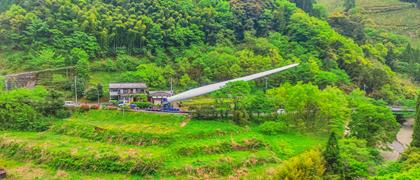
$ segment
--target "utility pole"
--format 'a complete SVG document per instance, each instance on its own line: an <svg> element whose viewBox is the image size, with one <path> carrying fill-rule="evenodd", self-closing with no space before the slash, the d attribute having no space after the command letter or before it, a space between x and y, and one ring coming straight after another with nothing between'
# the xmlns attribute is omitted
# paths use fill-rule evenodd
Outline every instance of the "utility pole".
<svg viewBox="0 0 420 180"><path fill-rule="evenodd" d="M100 104L99 92L99 88L98 87L96 88L97 92L97 102L99 106Z"/></svg>
<svg viewBox="0 0 420 180"><path fill-rule="evenodd" d="M8 81L6 76L5 79L5 91L8 91Z"/></svg>
<svg viewBox="0 0 420 180"><path fill-rule="evenodd" d="M74 87L75 91L74 89L75 95L75 102L77 107L78 103L77 90L77 76L76 74L74 81Z"/></svg>
<svg viewBox="0 0 420 180"><path fill-rule="evenodd" d="M265 80L265 91L267 91L268 87L268 77L266 77Z"/></svg>
<svg viewBox="0 0 420 180"><path fill-rule="evenodd" d="M173 78L171 76L170 83L170 90L173 95Z"/></svg>

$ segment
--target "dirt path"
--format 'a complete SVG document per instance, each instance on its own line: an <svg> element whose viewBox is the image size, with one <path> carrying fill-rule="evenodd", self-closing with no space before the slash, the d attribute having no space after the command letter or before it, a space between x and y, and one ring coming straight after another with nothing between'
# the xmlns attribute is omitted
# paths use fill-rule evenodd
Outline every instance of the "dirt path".
<svg viewBox="0 0 420 180"><path fill-rule="evenodd" d="M413 129L414 119L408 119L401 127L399 132L398 132L396 140L392 143L388 145L391 149L391 151L381 151L381 155L383 156L385 160L397 160L402 152L404 151L411 142L412 140Z"/></svg>

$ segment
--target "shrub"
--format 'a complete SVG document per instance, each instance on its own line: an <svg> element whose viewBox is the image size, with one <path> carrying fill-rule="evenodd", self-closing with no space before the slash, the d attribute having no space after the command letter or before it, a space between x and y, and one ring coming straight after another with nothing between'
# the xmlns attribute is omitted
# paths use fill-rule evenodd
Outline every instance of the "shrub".
<svg viewBox="0 0 420 180"><path fill-rule="evenodd" d="M210 144L206 144L194 145L188 144L188 146L183 146L176 149L177 153L184 156L190 156L200 154L216 154L225 153L233 151L254 151L262 148L266 145L260 140L255 138L250 138L248 139L244 139L240 141L233 141L235 140L209 145Z"/></svg>
<svg viewBox="0 0 420 180"><path fill-rule="evenodd" d="M143 133L125 132L113 130L105 129L98 127L90 125L75 123L64 123L62 124L58 124L51 127L50 130L55 133L60 134L71 136L75 136L93 140L98 141L112 143L120 144L137 145L141 146L154 145L164 145L169 144L174 141L173 137L162 135L156 135L147 133Z"/></svg>
<svg viewBox="0 0 420 180"><path fill-rule="evenodd" d="M148 108L152 107L152 103L148 102L135 102L132 104L135 104L138 108L145 109L143 108Z"/></svg>
<svg viewBox="0 0 420 180"><path fill-rule="evenodd" d="M69 118L72 114L72 110L70 109L62 109L56 112L56 117L62 119Z"/></svg>
<svg viewBox="0 0 420 180"><path fill-rule="evenodd" d="M88 111L90 108L91 107L87 104L82 104L79 109L83 112Z"/></svg>
<svg viewBox="0 0 420 180"><path fill-rule="evenodd" d="M317 179L322 180L325 170L325 166L324 161L322 157L322 153L318 150L311 150L309 151L283 162L279 169L277 169L274 175L275 179Z"/></svg>
<svg viewBox="0 0 420 180"><path fill-rule="evenodd" d="M91 104L90 109L96 110L100 109L100 106L96 104L92 105Z"/></svg>
<svg viewBox="0 0 420 180"><path fill-rule="evenodd" d="M258 127L258 131L264 134L269 135L274 135L282 133L286 131L286 126L284 122L276 121L278 122L272 121L269 121L265 122Z"/></svg>
<svg viewBox="0 0 420 180"><path fill-rule="evenodd" d="M0 129L3 130L9 129L13 130L34 131L42 131L48 128L52 119L45 117L53 115L58 115L63 109L62 105L65 103L60 99L60 94L55 91L48 91L41 87L37 87L33 89L20 89L4 92L0 92Z"/></svg>

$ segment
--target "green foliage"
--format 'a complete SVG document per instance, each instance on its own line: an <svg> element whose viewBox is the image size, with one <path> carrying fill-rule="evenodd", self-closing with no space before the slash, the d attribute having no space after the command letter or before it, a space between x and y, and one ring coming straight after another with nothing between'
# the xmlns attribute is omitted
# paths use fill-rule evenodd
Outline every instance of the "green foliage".
<svg viewBox="0 0 420 180"><path fill-rule="evenodd" d="M274 102L276 103L276 107L285 109L286 113L286 123L293 127L298 128L304 131L313 130L330 131L334 131L338 134L343 134L344 130L344 125L349 119L350 113L346 96L342 91L336 88L329 87L323 90L320 90L315 86L311 84L301 84L293 85L286 83L279 87L268 91L268 95L273 98Z"/></svg>
<svg viewBox="0 0 420 180"><path fill-rule="evenodd" d="M64 66L64 57L61 56L56 53L54 49L44 49L39 52L36 55L30 63L30 65L37 68L38 69L43 69L55 67L60 67Z"/></svg>
<svg viewBox="0 0 420 180"><path fill-rule="evenodd" d="M343 170L341 157L340 156L340 150L336 136L335 132L332 132L330 135L329 139L326 146L326 150L324 151L323 156L326 162L326 172L330 173L335 174L341 175Z"/></svg>
<svg viewBox="0 0 420 180"><path fill-rule="evenodd" d="M410 146L420 148L420 96L417 97L416 109L416 113L415 122L413 126L413 135L412 137L413 139Z"/></svg>
<svg viewBox="0 0 420 180"><path fill-rule="evenodd" d="M167 80L164 75L165 73L164 69L160 67L153 63L149 63L151 64L142 64L137 67L137 71L133 72L127 72L123 74L122 75L122 81L127 82L143 82L147 84L148 86L156 88L161 87L165 87L167 83Z"/></svg>
<svg viewBox="0 0 420 180"><path fill-rule="evenodd" d="M324 161L322 158L322 153L317 150L311 150L302 154L283 162L281 166L277 169L274 175L274 179L322 179L325 171L325 166Z"/></svg>
<svg viewBox="0 0 420 180"><path fill-rule="evenodd" d="M420 172L419 160L420 158L420 150L417 148L409 148L403 153L402 154L400 158L397 162L392 162L381 167L377 176L371 179L381 179L379 180L386 179L418 179Z"/></svg>
<svg viewBox="0 0 420 180"><path fill-rule="evenodd" d="M356 7L356 1L354 0L345 0L344 3L344 9L347 13L350 9L352 9Z"/></svg>
<svg viewBox="0 0 420 180"><path fill-rule="evenodd" d="M4 77L0 77L0 92L6 90L6 78Z"/></svg>
<svg viewBox="0 0 420 180"><path fill-rule="evenodd" d="M90 69L88 59L84 58L80 59L78 59L77 62L75 69L76 69L76 73L78 78L79 79L84 82L88 82L90 77L89 76Z"/></svg>
<svg viewBox="0 0 420 180"><path fill-rule="evenodd" d="M87 90L84 94L87 100L92 101L94 101L99 100L97 99L101 97L98 89L96 88L91 88Z"/></svg>
<svg viewBox="0 0 420 180"><path fill-rule="evenodd" d="M148 102L134 102L133 104L137 105L136 106L136 107L141 108L143 109L152 107L154 105L152 103Z"/></svg>
<svg viewBox="0 0 420 180"><path fill-rule="evenodd" d="M258 126L258 131L264 134L270 135L274 135L283 133L287 131L285 123L280 121L277 122L273 121L267 121L262 124Z"/></svg>
<svg viewBox="0 0 420 180"><path fill-rule="evenodd" d="M340 150L340 154L342 162L343 168L343 172L346 179L350 179L365 178L371 176L375 171L375 166L381 162L381 158L378 150L374 148L368 146L366 141L364 140L352 138L344 139L339 141Z"/></svg>
<svg viewBox="0 0 420 180"><path fill-rule="evenodd" d="M24 133L13 134L5 133L0 138L0 152L8 156L18 159L34 160L36 162L41 162L55 168L60 168L78 170L82 169L84 170L100 172L122 172L132 174L146 175L155 173L161 165L160 160L152 157L138 156L134 160L126 159L117 151L119 150L108 145L94 144L93 143L82 139L67 137L63 137L51 135L44 135ZM67 142L77 142L79 148L86 148L90 146L95 145L98 149L91 151L80 151L71 153L68 148L59 148L60 143ZM17 137L22 137L20 142L13 140ZM39 143L44 143L49 142L49 146L43 146ZM124 147L125 151L129 149L128 147ZM59 141L53 139L58 137ZM139 149L135 152L138 153Z"/></svg>
<svg viewBox="0 0 420 180"><path fill-rule="evenodd" d="M352 119L349 124L351 130L350 135L358 138L367 140L368 146L379 146L385 143L392 142L395 138L398 131L399 125L391 111L386 105L374 100L365 97L362 92L358 91L353 91L349 97L350 106L354 109L351 115Z"/></svg>
<svg viewBox="0 0 420 180"><path fill-rule="evenodd" d="M252 90L251 86L248 82L242 81L238 81L234 82L231 82L227 84L227 85L217 92L217 96L227 98L233 101L233 120L238 124L245 124L248 122L249 118L249 114L246 110L247 105L249 101L244 97L249 96Z"/></svg>
<svg viewBox="0 0 420 180"><path fill-rule="evenodd" d="M48 116L53 116L57 114L58 111L62 109L64 102L59 96L61 96L55 92L49 92L43 88L38 87L32 90L23 89L4 92L0 92L0 121L2 125L0 129L4 130L9 129L13 130L34 131L42 131L47 129L53 119Z"/></svg>

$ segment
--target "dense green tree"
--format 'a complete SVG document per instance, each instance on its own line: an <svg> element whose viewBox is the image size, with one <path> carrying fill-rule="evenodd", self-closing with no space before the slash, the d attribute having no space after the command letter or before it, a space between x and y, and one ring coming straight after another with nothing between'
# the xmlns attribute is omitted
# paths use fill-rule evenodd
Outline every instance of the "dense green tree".
<svg viewBox="0 0 420 180"><path fill-rule="evenodd" d="M9 91L0 92L0 122L2 125L0 129L18 130L39 131L46 130L51 121L48 117L56 115L58 111L62 110L64 102L61 95L54 91L48 91L44 88L40 87L37 87L33 89L20 89Z"/></svg>
<svg viewBox="0 0 420 180"><path fill-rule="evenodd" d="M293 157L283 162L279 168L274 172L274 179L323 179L326 170L325 166L325 162L322 157L322 153L318 150L310 150L295 157Z"/></svg>
<svg viewBox="0 0 420 180"><path fill-rule="evenodd" d="M77 64L80 60L88 60L89 58L88 54L82 49L78 48L73 48L70 52L70 58L69 56L68 60L67 64L69 65L73 65L72 66Z"/></svg>
<svg viewBox="0 0 420 180"><path fill-rule="evenodd" d="M87 59L80 59L77 63L75 68L76 70L77 78L83 82L85 83L89 81L90 77L89 72L90 72L90 68L89 63Z"/></svg>
<svg viewBox="0 0 420 180"><path fill-rule="evenodd" d="M313 131L327 131L329 132L334 131L338 134L344 134L344 127L349 118L350 114L347 100L345 94L340 90L336 88L327 88L323 90L320 90L315 86L311 84L302 84L292 85L287 83L282 85L278 88L272 89L268 91L268 96L272 97L275 103L277 108L281 108L285 109L287 116L287 124L300 130Z"/></svg>
<svg viewBox="0 0 420 180"><path fill-rule="evenodd" d="M153 63L148 63L150 64L142 64L137 67L137 71L133 72L129 72L122 74L121 79L126 82L143 82L147 84L149 86L154 88L163 87L167 87L167 79L165 79L164 74L165 73L163 68L158 66L157 65Z"/></svg>
<svg viewBox="0 0 420 180"><path fill-rule="evenodd" d="M352 9L356 7L356 0L345 0L344 3L344 10L347 12Z"/></svg>
<svg viewBox="0 0 420 180"><path fill-rule="evenodd" d="M369 146L380 146L386 143L391 142L395 139L396 133L397 135L399 125L392 113L390 109L384 104L365 97L360 91L355 91L350 94L349 99L350 105L353 109L352 116L349 126L351 130L350 135L351 136L366 140Z"/></svg>
<svg viewBox="0 0 420 180"><path fill-rule="evenodd" d="M340 156L340 150L338 142L336 136L335 132L332 132L329 137L326 148L323 155L326 162L326 171L330 173L335 174L341 175L342 173L342 162Z"/></svg>
<svg viewBox="0 0 420 180"><path fill-rule="evenodd" d="M37 54L30 63L32 66L37 68L38 69L43 69L55 67L60 67L64 66L64 57L61 56L56 53L54 49L44 49L37 53Z"/></svg>
<svg viewBox="0 0 420 180"><path fill-rule="evenodd" d="M347 138L339 140L340 156L343 168L344 178L347 179L356 179L365 178L370 176L375 173L375 168L383 160L378 150L374 148L368 146L366 140L353 138Z"/></svg>
<svg viewBox="0 0 420 180"><path fill-rule="evenodd" d="M413 131L413 139L410 146L420 148L420 96L417 96L416 110L416 114L414 126Z"/></svg>
<svg viewBox="0 0 420 180"><path fill-rule="evenodd" d="M311 14L313 11L313 7L315 3L315 0L291 0L292 2L296 3L297 7L298 7Z"/></svg>
<svg viewBox="0 0 420 180"><path fill-rule="evenodd" d="M244 124L248 122L250 117L249 113L246 110L247 106L249 103L248 99L244 97L249 96L252 90L252 86L247 82L243 81L235 81L237 82L233 82L229 83L218 92L226 98L230 99L233 103L233 120L238 124Z"/></svg>

